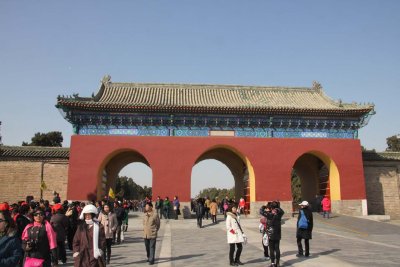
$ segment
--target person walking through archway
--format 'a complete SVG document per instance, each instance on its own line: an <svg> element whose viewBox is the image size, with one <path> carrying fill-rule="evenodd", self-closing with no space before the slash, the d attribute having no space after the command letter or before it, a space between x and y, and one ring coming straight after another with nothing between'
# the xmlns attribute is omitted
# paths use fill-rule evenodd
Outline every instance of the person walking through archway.
<svg viewBox="0 0 400 267"><path fill-rule="evenodd" d="M300 205L300 209L297 221L297 227L296 236L297 240L298 252L297 257L300 257L304 255L305 257L309 257L310 254L309 249L309 240L312 239L313 221L313 217L312 212L309 207L309 203L306 201L304 201L299 204ZM302 239L304 239L305 245L305 251L303 251L302 243Z"/></svg>

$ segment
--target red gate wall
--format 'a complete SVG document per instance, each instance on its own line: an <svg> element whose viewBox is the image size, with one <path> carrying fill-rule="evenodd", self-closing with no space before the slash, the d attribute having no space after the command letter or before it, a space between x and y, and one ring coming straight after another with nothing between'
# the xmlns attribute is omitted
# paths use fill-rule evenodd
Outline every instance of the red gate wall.
<svg viewBox="0 0 400 267"><path fill-rule="evenodd" d="M109 160L120 152L128 150L136 151L146 158L152 170L153 179L152 183L153 191L153 196L170 196L179 195L181 201L189 201L191 196L191 177L192 169L197 159L205 152L213 147L221 145L234 148L248 158L254 168L255 178L256 201L263 201L277 199L284 201L291 201L291 171L295 162L301 155L310 151L319 151L330 157L337 165L340 176L341 200L366 199L360 140L334 139L286 139L270 138L266 139L256 138L214 137L161 137L127 136L84 136L74 135L71 139L68 185L67 195L68 199L79 200L92 199L97 192L97 184L102 170Z"/></svg>

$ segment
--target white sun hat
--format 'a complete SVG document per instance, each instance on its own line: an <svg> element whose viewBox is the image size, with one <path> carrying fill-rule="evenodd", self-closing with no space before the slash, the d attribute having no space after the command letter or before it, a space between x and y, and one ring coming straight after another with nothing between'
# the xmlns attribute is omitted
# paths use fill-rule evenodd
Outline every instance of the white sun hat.
<svg viewBox="0 0 400 267"><path fill-rule="evenodd" d="M303 201L298 205L303 206L309 206L309 205L308 201Z"/></svg>
<svg viewBox="0 0 400 267"><path fill-rule="evenodd" d="M82 211L79 218L82 220L84 219L84 214L89 213L91 213L98 214L98 210L97 209L94 205L90 204L89 204L85 206Z"/></svg>

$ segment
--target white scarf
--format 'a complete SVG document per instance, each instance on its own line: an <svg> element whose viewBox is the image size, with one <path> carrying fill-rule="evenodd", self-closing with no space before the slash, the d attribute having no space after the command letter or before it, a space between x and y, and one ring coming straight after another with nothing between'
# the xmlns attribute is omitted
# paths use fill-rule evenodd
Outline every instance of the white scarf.
<svg viewBox="0 0 400 267"><path fill-rule="evenodd" d="M93 235L93 244L94 258L97 259L100 257L101 257L101 251L98 246L99 236L99 225L96 221L93 225L94 230Z"/></svg>

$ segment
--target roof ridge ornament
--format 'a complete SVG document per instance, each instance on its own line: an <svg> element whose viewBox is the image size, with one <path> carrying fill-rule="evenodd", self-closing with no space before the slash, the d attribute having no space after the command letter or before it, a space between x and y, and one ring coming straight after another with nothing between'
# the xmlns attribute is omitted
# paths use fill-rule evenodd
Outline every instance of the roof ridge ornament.
<svg viewBox="0 0 400 267"><path fill-rule="evenodd" d="M321 93L323 89L322 85L317 81L313 81L312 86L313 89Z"/></svg>
<svg viewBox="0 0 400 267"><path fill-rule="evenodd" d="M108 73L107 75L104 75L101 81L103 83L101 84L106 84L111 83L111 77Z"/></svg>

